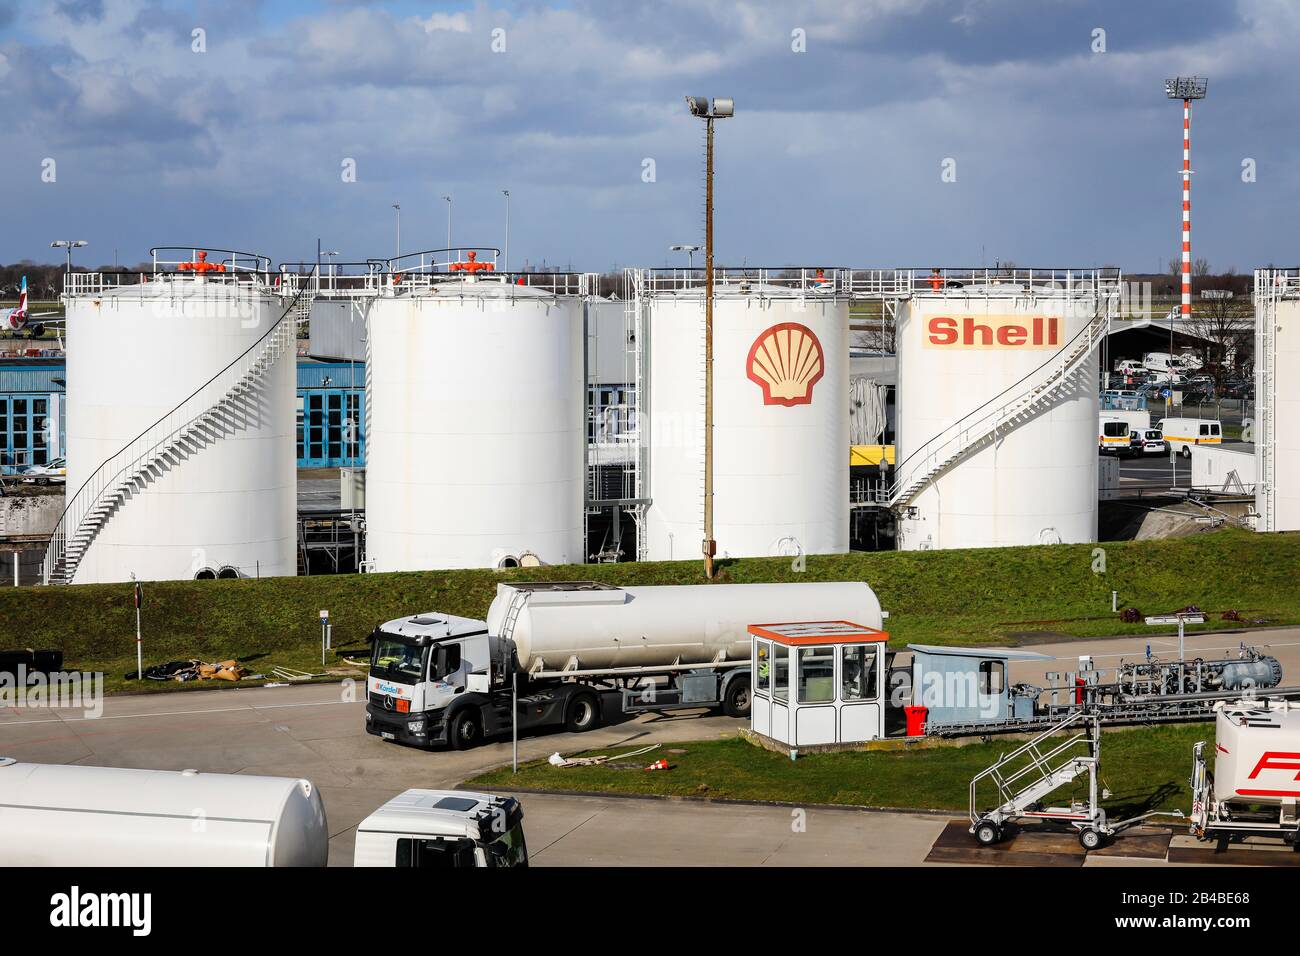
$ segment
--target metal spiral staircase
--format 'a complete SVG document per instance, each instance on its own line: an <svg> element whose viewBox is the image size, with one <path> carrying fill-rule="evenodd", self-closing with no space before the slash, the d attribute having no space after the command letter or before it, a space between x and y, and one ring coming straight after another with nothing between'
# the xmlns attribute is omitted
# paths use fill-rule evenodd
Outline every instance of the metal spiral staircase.
<svg viewBox="0 0 1300 956"><path fill-rule="evenodd" d="M897 465L895 479L886 492L887 505L896 511L906 508L931 481L952 465L1005 432L1018 426L1050 404L1086 366L1091 355L1106 338L1110 321L1110 310L1104 301L1084 327L1050 359L1030 374L937 434Z"/></svg>
<svg viewBox="0 0 1300 956"><path fill-rule="evenodd" d="M296 339L295 299L263 336L220 372L98 467L69 501L51 538L42 571L45 584L70 584L90 545L124 503L182 460L219 439L225 425L235 422L282 355L294 348Z"/></svg>

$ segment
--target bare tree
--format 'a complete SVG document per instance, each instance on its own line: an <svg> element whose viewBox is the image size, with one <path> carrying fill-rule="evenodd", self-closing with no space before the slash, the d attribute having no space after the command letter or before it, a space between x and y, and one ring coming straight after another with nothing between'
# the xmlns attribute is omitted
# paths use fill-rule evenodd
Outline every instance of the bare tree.
<svg viewBox="0 0 1300 956"><path fill-rule="evenodd" d="M1234 376L1236 369L1249 363L1254 333L1254 314L1248 303L1225 296L1201 299L1186 327L1187 332L1197 338L1196 353L1203 363L1202 372L1210 376L1217 392L1221 390L1225 381Z"/></svg>

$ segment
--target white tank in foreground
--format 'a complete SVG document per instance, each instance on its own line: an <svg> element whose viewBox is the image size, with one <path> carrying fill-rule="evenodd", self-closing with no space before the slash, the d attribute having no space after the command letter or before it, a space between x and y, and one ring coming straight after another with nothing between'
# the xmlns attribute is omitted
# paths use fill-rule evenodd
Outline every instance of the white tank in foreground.
<svg viewBox="0 0 1300 956"><path fill-rule="evenodd" d="M894 478L902 489L920 485L899 507L898 546L903 550L1012 546L1096 541L1098 503L1096 350L1090 351L1050 398L1023 414L991 417L999 409L1012 409L1027 391L1041 384L1054 364L1088 341L1093 316L1107 305L1090 284L1024 282L918 291L898 305L897 324L899 362L897 447ZM988 431L987 440L953 459L953 442L978 439Z"/></svg>
<svg viewBox="0 0 1300 956"><path fill-rule="evenodd" d="M111 287L93 273L70 276L67 296L67 513L61 530L68 543L64 564L53 554L50 573L67 573L71 583L188 579L203 571L231 567L247 578L296 574L295 354L292 325L276 327L288 304L256 275L228 273L218 276L160 274L141 284ZM144 472L144 482L99 519L104 497L125 476ZM180 447L141 447L165 438L172 428L212 412ZM252 368L257 357L273 346L279 351L267 367Z"/></svg>
<svg viewBox="0 0 1300 956"><path fill-rule="evenodd" d="M509 567L529 555L548 565L584 562L584 402L582 306L580 297L484 279L442 282L375 300L369 312L367 390L367 560L372 571Z"/></svg>
<svg viewBox="0 0 1300 956"><path fill-rule="evenodd" d="M1294 804L1300 797L1300 704L1275 700L1217 704L1214 774L1214 795L1218 801L1245 804L1278 805L1288 800Z"/></svg>
<svg viewBox="0 0 1300 956"><path fill-rule="evenodd" d="M321 795L309 780L290 778L25 763L0 758L0 866L166 866L325 866L329 836Z"/></svg>
<svg viewBox="0 0 1300 956"><path fill-rule="evenodd" d="M735 276L715 285L714 324L714 536L720 557L840 553L848 551L849 507L848 298L836 294L832 278L808 277L790 286ZM652 272L638 277L648 338L648 394L640 398L644 428L649 426L649 506L646 513L644 557L649 560L685 560L700 557L703 537L704 451L704 299L700 284L678 287Z"/></svg>
<svg viewBox="0 0 1300 956"><path fill-rule="evenodd" d="M747 661L751 652L748 625L813 620L844 620L883 630L883 616L878 598L867 584L858 582L816 582L812 583L690 585L617 588L598 584L585 587L572 583L527 585L500 584L487 616L488 632L501 635L512 601L520 591L529 592L511 632L521 670L560 670L574 661L579 669L601 669L621 667L705 664L716 660Z"/></svg>

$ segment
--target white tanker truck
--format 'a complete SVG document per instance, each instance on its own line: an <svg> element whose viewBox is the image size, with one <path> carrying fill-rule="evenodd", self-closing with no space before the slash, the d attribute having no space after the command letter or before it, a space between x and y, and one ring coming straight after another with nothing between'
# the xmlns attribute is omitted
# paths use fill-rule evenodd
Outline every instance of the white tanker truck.
<svg viewBox="0 0 1300 956"><path fill-rule="evenodd" d="M1279 836L1299 850L1300 820L1296 809L1300 806L1300 704L1274 699L1217 703L1214 774L1208 772L1204 741L1194 745L1191 825L1193 834L1203 841L1224 836L1260 834Z"/></svg>
<svg viewBox="0 0 1300 956"><path fill-rule="evenodd" d="M747 716L750 704L750 624L839 619L882 629L885 616L873 591L863 582L619 587L592 582L500 583L485 622L432 612L388 621L373 631L366 717L368 732L388 740L425 747L443 743L464 750L488 736L511 733L513 698L518 731L563 725L576 733L598 726L608 696L621 695L623 710L718 707L731 716Z"/></svg>

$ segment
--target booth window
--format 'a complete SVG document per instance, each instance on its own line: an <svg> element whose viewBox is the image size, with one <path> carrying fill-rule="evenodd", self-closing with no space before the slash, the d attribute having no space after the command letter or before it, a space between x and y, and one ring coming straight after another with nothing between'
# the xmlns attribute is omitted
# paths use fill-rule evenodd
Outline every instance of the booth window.
<svg viewBox="0 0 1300 956"><path fill-rule="evenodd" d="M773 668L773 697L778 700L787 701L789 696L789 652L787 648L778 645L774 649L772 664Z"/></svg>
<svg viewBox="0 0 1300 956"><path fill-rule="evenodd" d="M756 678L756 691L764 694L769 693L771 681L771 645L765 641L755 641L757 671Z"/></svg>
<svg viewBox="0 0 1300 956"><path fill-rule="evenodd" d="M832 646L799 647L798 698L799 703L828 703L834 701L834 654Z"/></svg>
<svg viewBox="0 0 1300 956"><path fill-rule="evenodd" d="M1004 677L1004 664L1000 661L985 660L980 662L979 667L980 693L987 695L1002 695L1005 684Z"/></svg>
<svg viewBox="0 0 1300 956"><path fill-rule="evenodd" d="M877 700L877 648L873 645L846 645L841 648L841 700L845 702Z"/></svg>

